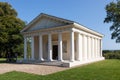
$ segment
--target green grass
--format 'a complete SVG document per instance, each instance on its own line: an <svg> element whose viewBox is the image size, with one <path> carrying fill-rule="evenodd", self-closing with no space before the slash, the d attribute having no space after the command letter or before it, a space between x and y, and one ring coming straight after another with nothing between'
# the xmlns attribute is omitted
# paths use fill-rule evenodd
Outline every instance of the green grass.
<svg viewBox="0 0 120 80"><path fill-rule="evenodd" d="M106 60L102 61L94 63L87 65L83 65L85 66L78 67L63 71L48 75L43 76L39 75L31 74L20 72L15 72L15 71L3 74L0 75L0 80L120 80L120 60Z"/></svg>
<svg viewBox="0 0 120 80"><path fill-rule="evenodd" d="M0 63L5 63L6 62L6 58L0 58Z"/></svg>

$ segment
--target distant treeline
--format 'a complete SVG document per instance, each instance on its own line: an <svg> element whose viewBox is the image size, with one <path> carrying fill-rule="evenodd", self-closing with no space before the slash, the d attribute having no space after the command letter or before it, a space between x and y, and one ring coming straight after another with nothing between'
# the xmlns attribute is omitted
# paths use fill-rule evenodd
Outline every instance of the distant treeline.
<svg viewBox="0 0 120 80"><path fill-rule="evenodd" d="M107 59L120 59L120 50L103 50L103 56Z"/></svg>

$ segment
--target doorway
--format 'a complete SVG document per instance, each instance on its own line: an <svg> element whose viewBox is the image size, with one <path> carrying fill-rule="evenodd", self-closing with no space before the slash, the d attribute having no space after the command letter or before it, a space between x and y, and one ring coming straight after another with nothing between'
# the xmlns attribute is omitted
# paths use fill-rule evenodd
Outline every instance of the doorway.
<svg viewBox="0 0 120 80"><path fill-rule="evenodd" d="M53 61L54 60L58 60L58 45L53 45L53 49L52 52L53 50L52 54L53 52L52 56Z"/></svg>

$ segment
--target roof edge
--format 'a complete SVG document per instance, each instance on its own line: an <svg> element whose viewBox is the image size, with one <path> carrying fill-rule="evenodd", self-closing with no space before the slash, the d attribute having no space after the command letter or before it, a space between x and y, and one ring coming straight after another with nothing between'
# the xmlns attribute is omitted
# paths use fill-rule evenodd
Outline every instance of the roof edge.
<svg viewBox="0 0 120 80"><path fill-rule="evenodd" d="M83 29L81 30L87 31L91 33L95 34L99 36L104 37L104 35L100 33L88 28L80 24L76 23L73 24L73 25L78 28Z"/></svg>
<svg viewBox="0 0 120 80"><path fill-rule="evenodd" d="M44 17L48 17L54 19L58 19L56 20L62 21L67 23L72 24L75 22L70 20L69 20L62 18L61 18L54 16L43 13L40 13L38 16L33 19L30 23L26 25L27 26L22 29L24 30L19 31L22 33L23 32L31 26L29 25L31 25L35 22L41 17L43 16Z"/></svg>

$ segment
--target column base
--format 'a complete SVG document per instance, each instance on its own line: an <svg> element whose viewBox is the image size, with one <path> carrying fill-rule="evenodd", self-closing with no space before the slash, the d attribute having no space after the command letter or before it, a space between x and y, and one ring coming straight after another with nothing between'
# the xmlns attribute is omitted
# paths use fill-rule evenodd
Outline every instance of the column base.
<svg viewBox="0 0 120 80"><path fill-rule="evenodd" d="M22 59L25 60L29 60L26 58Z"/></svg>
<svg viewBox="0 0 120 80"><path fill-rule="evenodd" d="M44 61L43 57L42 59L39 59L39 61Z"/></svg>
<svg viewBox="0 0 120 80"><path fill-rule="evenodd" d="M52 59L48 59L49 62L54 60Z"/></svg>
<svg viewBox="0 0 120 80"><path fill-rule="evenodd" d="M36 59L29 59L33 61Z"/></svg>
<svg viewBox="0 0 120 80"><path fill-rule="evenodd" d="M61 62L65 60L59 60L57 61L61 61Z"/></svg>
<svg viewBox="0 0 120 80"><path fill-rule="evenodd" d="M70 60L70 62L74 62L76 60Z"/></svg>

